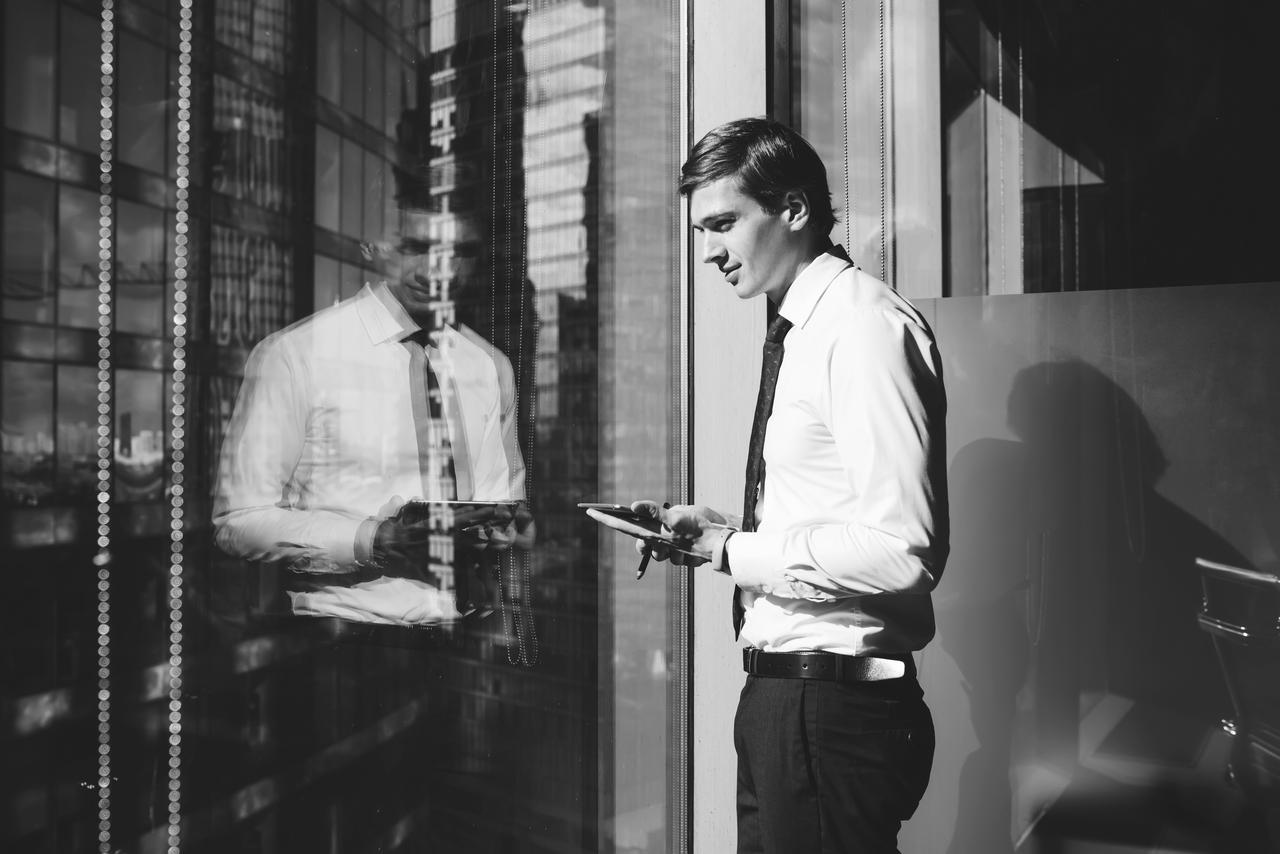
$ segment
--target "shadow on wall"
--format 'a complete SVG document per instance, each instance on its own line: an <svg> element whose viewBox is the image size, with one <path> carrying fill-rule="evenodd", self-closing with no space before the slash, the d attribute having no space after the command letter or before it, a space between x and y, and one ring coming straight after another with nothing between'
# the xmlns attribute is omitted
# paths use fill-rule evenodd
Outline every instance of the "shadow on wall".
<svg viewBox="0 0 1280 854"><path fill-rule="evenodd" d="M958 782L958 811L949 854L989 854L1033 850L1045 834L1128 841L1150 823L1191 823L1210 838L1224 819L1210 806L1195 807L1195 792L1220 786L1213 769L1198 770L1217 721L1228 712L1228 698L1209 643L1195 624L1200 595L1195 557L1244 565L1244 558L1204 524L1160 495L1156 487L1169 464L1152 428L1131 396L1095 366L1075 359L1034 364L1015 376L1007 403L1007 424L1016 440L982 438L958 449L951 466L952 557L937 596L938 644L953 659L962 678L978 748L965 758ZM1143 806L1126 819L1105 818L1096 805L1122 790L1136 797L1112 803ZM1076 802L1089 803L1092 827L1066 826L1055 814L1071 815Z"/></svg>

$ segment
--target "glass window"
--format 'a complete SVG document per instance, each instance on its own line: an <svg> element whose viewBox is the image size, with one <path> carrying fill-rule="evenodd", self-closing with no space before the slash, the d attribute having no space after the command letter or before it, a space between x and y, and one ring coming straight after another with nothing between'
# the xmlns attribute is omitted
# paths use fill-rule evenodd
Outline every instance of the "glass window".
<svg viewBox="0 0 1280 854"><path fill-rule="evenodd" d="M1087 6L1068 6L1046 15L1028 14L1010 4L949 0L941 4L942 79L950 294L1047 292L1269 281L1280 278L1280 265L1266 238L1280 229L1280 212L1253 200L1254 188L1280 186L1280 165L1267 144L1269 118L1280 108L1262 33L1278 22L1275 8L1233 3L1206 16L1193 4L1172 4L1155 13L1144 7L1127 8L1113 16Z"/></svg>
<svg viewBox="0 0 1280 854"><path fill-rule="evenodd" d="M166 277L164 214L160 209L121 200L117 205L117 234L115 276L117 308L118 313L116 327L120 331L156 336L162 335L164 307L162 301Z"/></svg>
<svg viewBox="0 0 1280 854"><path fill-rule="evenodd" d="M44 138L54 138L54 84L57 55L55 48L55 22L57 5L43 0L17 0L4 4L5 124L9 127Z"/></svg>
<svg viewBox="0 0 1280 854"><path fill-rule="evenodd" d="M313 303L317 311L338 302L340 298L339 271L339 263L333 259L326 256L316 255L314 261L314 272Z"/></svg>
<svg viewBox="0 0 1280 854"><path fill-rule="evenodd" d="M387 136L394 138L396 133L396 125L399 119L402 106L402 91L404 71L401 59L395 51L388 49L385 54L385 101L384 108L385 124L384 131Z"/></svg>
<svg viewBox="0 0 1280 854"><path fill-rule="evenodd" d="M63 144L97 153L100 127L100 41L101 29L99 21L68 6L63 6L59 73L60 107L59 116L59 137Z"/></svg>
<svg viewBox="0 0 1280 854"><path fill-rule="evenodd" d="M136 851L169 845L169 797L176 791L183 850L667 851L678 836L684 800L667 782L682 779L682 574L653 571L637 583L633 542L595 525L578 502L680 498L676 341L678 84L670 4L430 2L323 3L315 10L280 0L216 0L207 21L194 11L192 170L204 162L211 186L178 203L176 177L179 4L166 5L167 30L150 18L117 14L119 158L110 228L113 262L110 436L98 436L99 201L94 167L72 157L57 181L6 172L3 244L6 361L0 381L6 537L1 563L23 582L22 643L1 644L4 673L23 675L22 696L2 698L21 719L19 784L0 808L21 821L23 849L83 849L99 837L97 802L65 796L110 763L110 847ZM61 81L60 139L80 146L82 104L70 50L90 32L84 17L49 48ZM96 513L99 453L110 453L110 513ZM98 722L98 678L117 684L106 727ZM185 302L172 261L187 236ZM185 303L185 351L174 349L175 318ZM112 643L98 662L99 613ZM111 556L91 563L101 535Z"/></svg>
<svg viewBox="0 0 1280 854"><path fill-rule="evenodd" d="M367 32L365 40L364 67L364 78L365 91L363 99L365 122L377 129L382 128L384 123L383 112L385 107L384 76L386 48L371 32Z"/></svg>
<svg viewBox="0 0 1280 854"><path fill-rule="evenodd" d="M52 323L54 319L55 261L56 185L52 182L6 170L4 174L3 291L3 316L8 319Z"/></svg>
<svg viewBox="0 0 1280 854"><path fill-rule="evenodd" d="M165 141L167 137L167 64L163 50L126 30L118 34L118 47L117 154L121 161L148 170L163 172L166 159Z"/></svg>
<svg viewBox="0 0 1280 854"><path fill-rule="evenodd" d="M99 195L63 184L60 189L58 215L58 322L60 326L91 328L98 327L99 243Z"/></svg>
<svg viewBox="0 0 1280 854"><path fill-rule="evenodd" d="M11 506L34 506L45 502L53 494L55 457L54 398L53 367L47 363L4 361L0 392L3 396L3 467L0 471L3 477L3 492L5 504Z"/></svg>
<svg viewBox="0 0 1280 854"><path fill-rule="evenodd" d="M365 46L365 30L349 16L343 16L341 67L342 71L341 86L341 106L344 111L354 116L359 116L363 113L364 78L365 59L363 55Z"/></svg>
<svg viewBox="0 0 1280 854"><path fill-rule="evenodd" d="M113 480L116 502L150 502L158 500L164 492L164 451L165 445L164 420L164 374L152 371L117 369L115 373L115 438Z"/></svg>
<svg viewBox="0 0 1280 854"><path fill-rule="evenodd" d="M342 170L339 218L341 232L348 236L359 239L364 237L362 222L363 202L365 192L364 161L364 153L357 141L343 138L341 145Z"/></svg>
<svg viewBox="0 0 1280 854"><path fill-rule="evenodd" d="M317 94L335 104L340 103L343 74L342 57L342 16L334 5L326 0L322 0L317 5L318 22L316 76Z"/></svg>
<svg viewBox="0 0 1280 854"><path fill-rule="evenodd" d="M342 299L347 299L355 295L363 287L366 277L364 272L359 266L352 264L341 264L339 273L340 293Z"/></svg>
<svg viewBox="0 0 1280 854"><path fill-rule="evenodd" d="M332 231L338 231L342 201L341 196L341 145L338 136L327 128L317 125L316 129L315 178L315 223Z"/></svg>
<svg viewBox="0 0 1280 854"><path fill-rule="evenodd" d="M56 470L55 481L58 499L63 502L83 504L90 502L97 478L97 385L98 381L96 368L86 366L62 364L57 366L56 423Z"/></svg>
<svg viewBox="0 0 1280 854"><path fill-rule="evenodd" d="M384 234L384 196L387 192L387 184L392 181L391 167L373 152L365 150L364 155L364 176L362 184L363 223L361 233L370 237Z"/></svg>

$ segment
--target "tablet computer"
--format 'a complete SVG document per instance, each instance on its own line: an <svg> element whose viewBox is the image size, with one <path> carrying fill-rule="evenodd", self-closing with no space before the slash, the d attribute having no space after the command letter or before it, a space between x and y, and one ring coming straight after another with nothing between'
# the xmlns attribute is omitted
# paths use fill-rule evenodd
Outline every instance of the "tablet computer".
<svg viewBox="0 0 1280 854"><path fill-rule="evenodd" d="M587 515L599 523L614 530L651 543L659 543L672 550L695 557L704 557L690 550L691 540L687 537L678 536L664 527L660 521L646 514L638 513L625 505L590 503L580 503L578 506L586 511Z"/></svg>

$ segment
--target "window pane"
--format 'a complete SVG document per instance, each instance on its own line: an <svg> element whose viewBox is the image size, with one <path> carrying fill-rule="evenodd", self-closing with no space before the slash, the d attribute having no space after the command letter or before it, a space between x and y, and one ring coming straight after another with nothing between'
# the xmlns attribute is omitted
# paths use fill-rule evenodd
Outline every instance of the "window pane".
<svg viewBox="0 0 1280 854"><path fill-rule="evenodd" d="M65 144L85 150L97 151L99 138L101 85L100 76L100 23L95 19L64 5L62 20L62 42L60 54L60 139Z"/></svg>
<svg viewBox="0 0 1280 854"><path fill-rule="evenodd" d="M3 403L1 415L3 419L3 492L5 504L11 506L33 506L45 502L53 492L54 478L54 390L52 365L43 363L5 361L3 365L3 383L0 387Z"/></svg>
<svg viewBox="0 0 1280 854"><path fill-rule="evenodd" d="M53 138L54 132L55 19L56 5L42 0L16 0L4 4L5 126L45 138Z"/></svg>
<svg viewBox="0 0 1280 854"><path fill-rule="evenodd" d="M3 316L8 319L53 323L54 305L55 282L54 261L55 185L51 182L7 171L4 175L4 249Z"/></svg>
<svg viewBox="0 0 1280 854"><path fill-rule="evenodd" d="M342 55L341 67L342 71L341 106L343 110L354 116L361 116L364 97L364 29L350 17L344 15L343 20Z"/></svg>
<svg viewBox="0 0 1280 854"><path fill-rule="evenodd" d="M61 326L92 328L98 327L99 244L99 196L90 192L63 185L59 197L58 226L58 322Z"/></svg>
<svg viewBox="0 0 1280 854"><path fill-rule="evenodd" d="M342 264L340 268L340 293L343 300L352 297L363 287L365 278L364 271L356 265L348 264Z"/></svg>
<svg viewBox="0 0 1280 854"><path fill-rule="evenodd" d="M403 76L402 63L397 53L391 49L385 52L385 105L384 110L386 135L394 138L396 131L396 125L401 115Z"/></svg>
<svg viewBox="0 0 1280 854"><path fill-rule="evenodd" d="M157 336L162 335L164 308L162 301L166 276L164 213L159 209L123 201L117 203L116 307L118 312L116 328L121 331Z"/></svg>
<svg viewBox="0 0 1280 854"><path fill-rule="evenodd" d="M314 262L314 306L317 311L337 303L340 298L339 278L340 274L338 262L326 256L316 255Z"/></svg>
<svg viewBox="0 0 1280 854"><path fill-rule="evenodd" d="M115 376L116 404L115 410L116 426L114 463L114 500L121 502L146 502L159 500L164 490L164 375L158 372L135 370L117 370Z"/></svg>
<svg viewBox="0 0 1280 854"><path fill-rule="evenodd" d="M321 0L317 6L318 21L316 77L318 94L336 105L341 99L342 64L342 41L341 37L342 17L334 5L326 0Z"/></svg>
<svg viewBox="0 0 1280 854"><path fill-rule="evenodd" d="M380 129L383 125L383 115L385 95L383 91L386 47L370 33L366 33L364 63L365 61L364 80L364 120L373 127Z"/></svg>
<svg viewBox="0 0 1280 854"><path fill-rule="evenodd" d="M97 371L93 367L63 364L57 367L57 395L56 488L59 501L83 504L91 502L97 478Z"/></svg>
<svg viewBox="0 0 1280 854"><path fill-rule="evenodd" d="M1280 230L1280 211L1255 202L1255 188L1280 186L1280 163L1265 140L1280 102L1262 34L1280 22L1274 5L1239 6L1239 12L1204 15L1192 4L1173 4L1156 14L1142 7L1126 8L1117 18L1086 6L1065 8L1043 17L971 0L946 0L940 4L945 170L951 201L947 210L950 294L999 294L1270 281L1280 278L1280 265L1266 237Z"/></svg>
<svg viewBox="0 0 1280 854"><path fill-rule="evenodd" d="M118 54L118 156L124 162L157 172L163 172L166 159L165 145L167 122L167 65L163 51L151 43L126 31L119 35Z"/></svg>
<svg viewBox="0 0 1280 854"><path fill-rule="evenodd" d="M322 126L316 126L316 134L315 221L317 225L335 231L339 230L339 212L342 204L341 191L341 144L336 134Z"/></svg>
<svg viewBox="0 0 1280 854"><path fill-rule="evenodd" d="M365 185L363 172L364 154L358 142L348 139L342 139L342 168L340 222L340 229L346 235L358 239L366 236L362 229L363 198Z"/></svg>
<svg viewBox="0 0 1280 854"><path fill-rule="evenodd" d="M384 193L388 191L387 185L393 181L389 165L384 163L376 154L370 151L364 151L363 206L362 234L370 236L383 235Z"/></svg>

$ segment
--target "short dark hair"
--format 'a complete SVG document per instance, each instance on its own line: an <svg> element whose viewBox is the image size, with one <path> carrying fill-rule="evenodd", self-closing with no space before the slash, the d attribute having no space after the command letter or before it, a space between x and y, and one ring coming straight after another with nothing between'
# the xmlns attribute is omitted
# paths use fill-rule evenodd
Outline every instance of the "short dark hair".
<svg viewBox="0 0 1280 854"><path fill-rule="evenodd" d="M768 118L758 117L733 120L716 127L701 138L682 167L678 192L687 196L700 187L726 177L734 177L740 189L772 214L782 211L786 205L785 197L788 192L801 191L807 197L813 229L822 236L828 235L836 220L832 206L825 166L814 148L798 133L786 125Z"/></svg>

